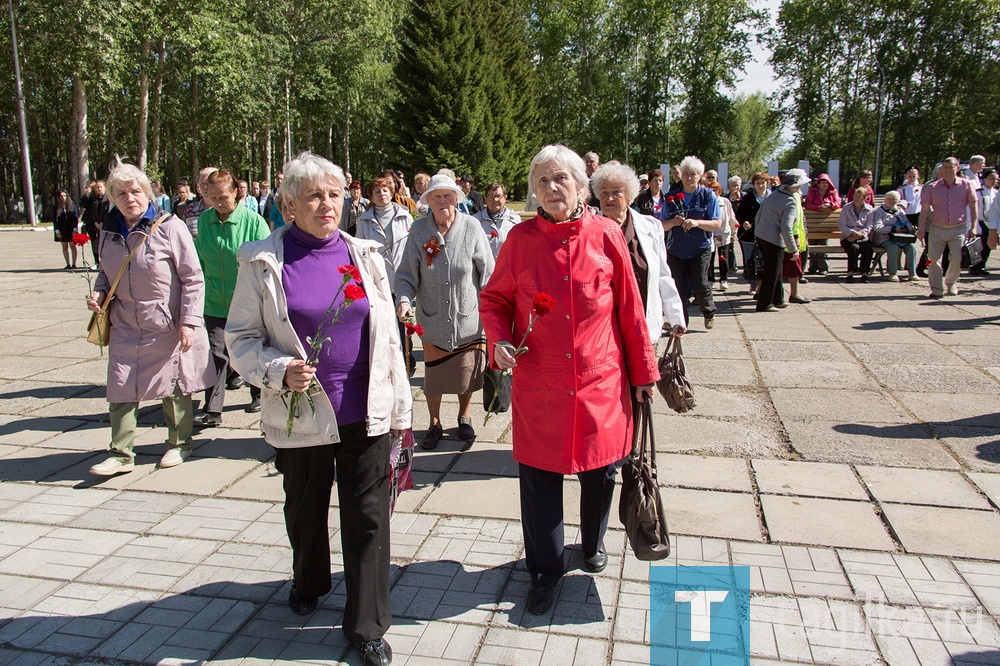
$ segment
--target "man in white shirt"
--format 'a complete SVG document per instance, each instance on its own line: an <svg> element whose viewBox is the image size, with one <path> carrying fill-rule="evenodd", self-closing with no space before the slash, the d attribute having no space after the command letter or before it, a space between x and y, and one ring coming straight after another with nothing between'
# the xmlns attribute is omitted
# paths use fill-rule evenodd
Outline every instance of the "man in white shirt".
<svg viewBox="0 0 1000 666"><path fill-rule="evenodd" d="M1000 175L994 168L984 168L980 174L982 186L977 192L977 196L979 204L978 211L979 220L980 238L987 239L987 235L990 230L987 223L989 213L997 198L997 186L1000 181ZM987 242L982 248L982 261L969 267L969 274L975 276L986 276L990 273L985 269L990 253L990 247Z"/></svg>

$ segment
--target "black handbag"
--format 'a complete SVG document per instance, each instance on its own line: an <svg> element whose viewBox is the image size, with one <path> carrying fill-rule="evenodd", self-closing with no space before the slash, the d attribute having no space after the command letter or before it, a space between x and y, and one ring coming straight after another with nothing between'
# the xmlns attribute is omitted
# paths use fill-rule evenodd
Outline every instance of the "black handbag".
<svg viewBox="0 0 1000 666"><path fill-rule="evenodd" d="M915 243L917 239L915 234L900 232L893 232L889 234L891 241L902 246Z"/></svg>
<svg viewBox="0 0 1000 666"><path fill-rule="evenodd" d="M686 371L682 355L681 340L676 336L671 335L663 354L658 362L658 369L661 377L657 382L657 387L660 393L670 408L679 413L685 413L696 406L692 385L686 376Z"/></svg>
<svg viewBox="0 0 1000 666"><path fill-rule="evenodd" d="M961 266L964 268L969 268L982 262L983 248L982 240L979 235L966 239L965 243L962 250Z"/></svg>
<svg viewBox="0 0 1000 666"><path fill-rule="evenodd" d="M632 452L622 468L622 487L619 506L619 517L624 527L630 545L637 559L644 561L656 561L669 557L670 549L668 527L657 480L655 449L650 401L634 405L634 426Z"/></svg>
<svg viewBox="0 0 1000 666"><path fill-rule="evenodd" d="M482 393L483 407L488 413L496 413L507 412L511 406L512 374L488 368L484 372L484 380Z"/></svg>

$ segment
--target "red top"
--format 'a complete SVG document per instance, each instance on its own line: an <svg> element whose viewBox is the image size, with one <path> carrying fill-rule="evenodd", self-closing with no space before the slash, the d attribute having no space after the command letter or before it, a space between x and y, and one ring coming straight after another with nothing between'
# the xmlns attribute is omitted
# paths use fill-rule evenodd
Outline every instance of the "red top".
<svg viewBox="0 0 1000 666"><path fill-rule="evenodd" d="M555 307L536 322L525 344L530 349L520 357L513 373L512 407L513 425L513 456L516 461L544 470L566 474L595 469L620 460L629 453L631 445L631 387L654 383L659 377L656 354L650 342L641 299L623 234L613 221L587 212L578 220L554 225L539 216L513 227L500 253L492 277L480 296L480 317L487 336L491 364L496 368L493 357L494 343L506 340L518 345L526 329L535 295L541 291L555 298Z"/></svg>

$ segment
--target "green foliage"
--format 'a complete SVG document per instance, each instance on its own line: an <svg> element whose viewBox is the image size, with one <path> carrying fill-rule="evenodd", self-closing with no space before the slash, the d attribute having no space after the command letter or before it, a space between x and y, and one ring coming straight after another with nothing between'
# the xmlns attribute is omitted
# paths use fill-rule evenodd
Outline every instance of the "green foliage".
<svg viewBox="0 0 1000 666"><path fill-rule="evenodd" d="M772 62L781 76L783 100L795 119L795 143L787 158L821 162L834 158L843 160L845 181L861 168L875 168L879 114L883 114L883 138L880 170L884 181L898 182L906 165L920 164L925 175L932 164L953 153L966 158L997 144L1000 115L1000 90L994 85L1000 69L996 54L1000 43L1000 25L996 20L1000 2L965 0L891 0L875 4L852 0L832 0L824 5L801 0L784 0L779 16L777 30L771 41L774 51Z"/></svg>

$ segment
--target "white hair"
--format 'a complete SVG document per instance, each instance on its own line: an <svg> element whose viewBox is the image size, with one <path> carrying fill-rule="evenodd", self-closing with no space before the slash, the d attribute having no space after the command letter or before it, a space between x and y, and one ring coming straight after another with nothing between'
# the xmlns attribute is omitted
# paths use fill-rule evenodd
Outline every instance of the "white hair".
<svg viewBox="0 0 1000 666"><path fill-rule="evenodd" d="M678 166L682 173L686 171L696 173L702 176L705 172L705 165L697 156L686 156L680 163Z"/></svg>
<svg viewBox="0 0 1000 666"><path fill-rule="evenodd" d="M631 204L638 195L640 187L638 178L632 168L618 163L606 163L597 168L592 177L591 184L597 196L605 188L619 183L624 187L627 203Z"/></svg>
<svg viewBox="0 0 1000 666"><path fill-rule="evenodd" d="M339 185L343 191L347 191L347 182L342 169L325 158L306 150L285 164L282 169L283 177L280 187L280 193L283 200L294 201L307 185L332 181Z"/></svg>
<svg viewBox="0 0 1000 666"><path fill-rule="evenodd" d="M446 168L440 168L436 175L446 175L452 178L453 180L456 179L456 175L454 171L450 169Z"/></svg>
<svg viewBox="0 0 1000 666"><path fill-rule="evenodd" d="M738 176L733 176L728 179L728 184L730 188L742 185L742 179Z"/></svg>
<svg viewBox="0 0 1000 666"><path fill-rule="evenodd" d="M972 156L969 161L970 165L974 163L980 163L985 164L986 160L984 156L976 154Z"/></svg>
<svg viewBox="0 0 1000 666"><path fill-rule="evenodd" d="M577 182L579 198L579 202L585 202L589 195L589 181L583 159L576 153L562 144L555 144L544 147L535 155L530 164L528 182L533 194L538 197L536 174L538 167L544 164L553 163L568 170Z"/></svg>
<svg viewBox="0 0 1000 666"><path fill-rule="evenodd" d="M901 198L898 192L894 190L888 190L884 196L884 202L888 203L890 199L895 202L899 202Z"/></svg>
<svg viewBox="0 0 1000 666"><path fill-rule="evenodd" d="M137 182L150 201L155 199L153 194L150 180L146 173L134 165L125 163L116 155L115 159L116 163L112 168L106 181L106 186L107 190L111 195L113 199L117 190L120 192L125 190L125 186L133 181Z"/></svg>

